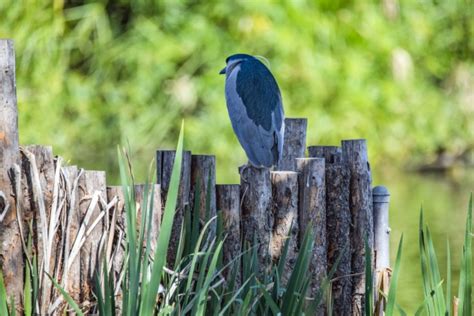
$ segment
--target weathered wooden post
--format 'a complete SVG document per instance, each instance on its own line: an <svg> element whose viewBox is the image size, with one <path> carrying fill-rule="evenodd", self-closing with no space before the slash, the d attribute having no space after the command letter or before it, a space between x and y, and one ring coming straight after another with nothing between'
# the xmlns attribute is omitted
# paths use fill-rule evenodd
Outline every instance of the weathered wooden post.
<svg viewBox="0 0 474 316"><path fill-rule="evenodd" d="M225 266L232 261L236 262L224 271L224 275L227 279L230 270L231 272L234 267L236 270L236 288L239 288L241 283L241 274L240 263L241 247L240 204L240 185L234 184L236 185L216 185L216 207L218 211L222 212L225 239L223 247L223 262Z"/></svg>
<svg viewBox="0 0 474 316"><path fill-rule="evenodd" d="M80 276L81 272L80 267L80 257L78 256L71 261L69 269L67 269L68 263L70 260L69 256L78 233L80 225L81 217L79 213L78 177L80 172L76 166L70 166L66 167L61 167L66 181L66 188L69 198L67 208L67 213L66 238L64 256L64 262L63 266L64 272L64 284L69 295L73 298L75 302L79 302L81 289L80 286Z"/></svg>
<svg viewBox="0 0 474 316"><path fill-rule="evenodd" d="M14 188L10 179L14 165L19 163L18 124L18 119L15 76L15 55L13 41L6 39L0 39L0 270L2 271L5 283L7 295L13 297L17 312L23 311L20 305L23 289L23 282L24 266L20 233L17 218L16 202L13 194Z"/></svg>
<svg viewBox="0 0 474 316"><path fill-rule="evenodd" d="M282 157L276 169L277 170L292 171L296 171L296 158L305 158L306 141L307 119L303 118L285 118L285 124L284 143Z"/></svg>
<svg viewBox="0 0 474 316"><path fill-rule="evenodd" d="M85 170L79 181L79 207L82 219L82 223L86 225L87 231L89 230L100 214L101 210L99 202L100 197L106 201L106 179L105 172L101 171L95 171ZM87 301L91 302L94 300L92 293L94 282L94 275L99 268L98 262L99 256L98 250L103 231L103 219L101 219L97 225L91 230L89 235L85 237L85 242L80 250L81 280L81 301Z"/></svg>
<svg viewBox="0 0 474 316"><path fill-rule="evenodd" d="M288 251L283 276L282 274L283 286L288 282L297 259L298 247L297 248L298 238L298 173L290 171L276 171L271 173L273 204L273 216L274 222L270 250L274 262L277 262L280 257L286 242L287 238L290 238Z"/></svg>
<svg viewBox="0 0 474 316"><path fill-rule="evenodd" d="M149 239L150 237L150 255L153 259L156 246L156 244L160 229L162 213L161 196L161 192L160 185L156 184L151 184L147 186L144 184L139 184L134 186L136 202L138 206L137 213L137 229L139 229L141 221L142 216L146 216L146 214L143 214L145 207L145 202L148 211L151 206L151 201L153 201L153 210L151 211L152 215L151 221ZM143 201L145 189L149 190L147 194L148 201ZM141 246L146 246L146 239L145 244ZM145 231L145 235L149 233Z"/></svg>
<svg viewBox="0 0 474 316"><path fill-rule="evenodd" d="M351 243L352 249L352 270L353 276L352 313L355 315L364 315L365 298L364 296L365 290L365 240L367 240L368 245L371 250L372 266L373 268L373 245L374 241L373 224L373 211L371 181L371 175L367 152L367 145L365 140L342 140L342 146L343 160L349 167L351 176L350 185L350 206L352 217Z"/></svg>
<svg viewBox="0 0 474 316"><path fill-rule="evenodd" d="M385 308L385 299L380 299L377 290L383 290L388 288L388 284L384 284L389 278L387 274L388 269L390 266L390 253L389 249L390 239L389 214L389 207L390 195L388 189L383 186L377 186L372 189L373 199L374 225L374 241L375 263L376 282L375 293L375 301L377 305L375 308L379 315L383 315L383 311Z"/></svg>
<svg viewBox="0 0 474 316"><path fill-rule="evenodd" d="M192 155L191 170L191 195L193 198L192 203L199 189L199 214L193 214L193 216L198 216L203 227L212 217L216 216L216 195L215 191L216 175L216 167L215 156L209 155ZM215 219L209 226L208 236L214 237L216 232L217 222Z"/></svg>
<svg viewBox="0 0 474 316"><path fill-rule="evenodd" d="M177 203L176 206L176 212L174 217L173 226L170 239L167 256L167 262L169 267L174 267L180 238L181 231L184 219L184 211L186 207L189 207L190 203L191 170L191 151L183 151L181 172ZM160 184L162 204L163 208L165 204L170 182L172 170L176 154L176 151L172 150L157 150L156 155L157 183Z"/></svg>
<svg viewBox="0 0 474 316"><path fill-rule="evenodd" d="M297 169L299 173L299 224L300 228L299 235L299 245L303 240L304 235L310 224L314 237L314 244L313 253L310 264L310 271L312 280L310 286L310 294L313 298L320 288L326 275L327 265L327 249L326 226L326 198L325 175L325 163L324 159L318 158L296 158Z"/></svg>
<svg viewBox="0 0 474 316"><path fill-rule="evenodd" d="M21 150L22 156L22 170L25 184L22 203L23 207L21 215L23 222L24 231L26 231L26 223L33 219L37 228L36 234L33 234L33 240L37 250L37 258L38 266L42 267L39 271L40 273L45 272L54 276L54 269L56 261L56 241L52 218L57 218L57 214L59 213L58 204L53 202L53 187L56 180L59 187L59 177L55 180L56 170L51 146L46 146L30 145ZM40 313L47 313L47 310L51 303L51 293L53 289L53 284L45 273L38 276L41 281L41 288Z"/></svg>
<svg viewBox="0 0 474 316"><path fill-rule="evenodd" d="M270 174L269 169L263 168L257 168L250 165L245 165L239 168L241 179L241 199L242 235L244 250L254 246L258 246L259 270L260 274L259 277L265 277L268 273L271 263L270 243L273 227L272 200L272 192Z"/></svg>
<svg viewBox="0 0 474 316"><path fill-rule="evenodd" d="M351 315L352 299L351 262L350 232L351 228L351 216L349 204L349 195L350 173L348 168L342 161L342 153L340 147L332 146L310 146L308 150L310 157L319 157L325 159L326 208L327 253L328 266L326 271L330 271L340 256L340 260L335 272L331 288L333 301L333 311L334 315Z"/></svg>

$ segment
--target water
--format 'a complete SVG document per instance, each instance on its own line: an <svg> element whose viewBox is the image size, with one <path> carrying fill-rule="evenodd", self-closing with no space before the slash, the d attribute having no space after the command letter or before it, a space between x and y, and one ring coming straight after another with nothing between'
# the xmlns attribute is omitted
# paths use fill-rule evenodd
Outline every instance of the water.
<svg viewBox="0 0 474 316"><path fill-rule="evenodd" d="M459 267L463 243L468 203L470 193L474 191L474 170L457 170L448 174L442 175L409 173L397 171L374 175L374 185L382 184L388 187L391 194L390 215L391 237L391 262L394 262L399 240L402 233L404 234L404 243L401 272L397 294L397 301L408 314L413 314L423 301L421 272L418 245L418 235L420 208L423 208L425 222L428 226L433 237L442 277L446 277L446 268L447 240L449 240L453 273L453 295L457 295Z"/></svg>

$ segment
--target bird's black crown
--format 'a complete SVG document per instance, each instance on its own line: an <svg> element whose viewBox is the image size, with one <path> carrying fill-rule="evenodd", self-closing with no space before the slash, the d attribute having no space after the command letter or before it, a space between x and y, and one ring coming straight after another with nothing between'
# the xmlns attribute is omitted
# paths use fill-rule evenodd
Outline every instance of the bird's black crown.
<svg viewBox="0 0 474 316"><path fill-rule="evenodd" d="M250 59L254 59L256 58L252 56L247 54L243 54L239 53L240 54L235 54L228 57L227 56L226 63L227 63L232 60L243 60Z"/></svg>

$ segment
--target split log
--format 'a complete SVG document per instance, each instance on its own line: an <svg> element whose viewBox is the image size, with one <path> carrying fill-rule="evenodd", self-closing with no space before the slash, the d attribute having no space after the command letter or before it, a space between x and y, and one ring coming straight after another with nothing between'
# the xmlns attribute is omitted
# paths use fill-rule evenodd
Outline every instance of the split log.
<svg viewBox="0 0 474 316"><path fill-rule="evenodd" d="M79 207L82 219L82 225L84 225L89 234L85 236L85 242L80 250L81 280L81 301L85 303L85 308L89 308L88 304L94 300L92 293L94 284L93 279L94 275L99 268L99 248L103 232L103 217L92 230L90 230L100 215L101 211L101 201L106 201L106 179L105 172L101 171L87 171L86 169L79 180Z"/></svg>
<svg viewBox="0 0 474 316"><path fill-rule="evenodd" d="M309 156L324 158L325 162L326 206L327 257L328 263L327 271L331 270L339 257L341 258L335 272L331 286L333 305L333 311L334 315L351 315L352 308L351 301L352 303L351 259L350 235L351 225L351 215L349 203L350 195L350 173L347 165L342 162L342 152L340 147L332 146L312 146L308 148Z"/></svg>
<svg viewBox="0 0 474 316"><path fill-rule="evenodd" d="M270 243L273 227L272 202L272 193L270 175L269 169L263 168L257 168L250 165L245 165L239 168L241 179L241 206L242 228L242 235L244 251L251 247L257 247L258 258L259 262L259 277L264 277L268 275L272 259L270 251Z"/></svg>
<svg viewBox="0 0 474 316"><path fill-rule="evenodd" d="M167 263L169 267L174 267L184 219L184 209L190 206L191 167L191 151L183 151L181 172L180 177L180 181L176 206L176 210L173 222L173 226L170 239L167 256ZM173 166L176 154L176 151L172 150L158 150L156 154L157 182L160 186L161 190L161 198L163 210L165 205L170 183Z"/></svg>
<svg viewBox="0 0 474 316"><path fill-rule="evenodd" d="M324 159L318 158L296 158L299 175L299 214L300 232L299 239L300 247L303 240L306 229L312 229L314 237L314 246L312 256L310 263L310 271L312 280L310 286L310 294L313 298L321 288L323 281L326 276L327 266L327 249L326 226L326 196L325 173L325 163ZM324 311L324 303L320 309L320 313Z"/></svg>
<svg viewBox="0 0 474 316"><path fill-rule="evenodd" d="M307 119L299 118L285 118L285 125L284 140L282 158L278 164L276 170L289 171L296 171L296 158L301 158L305 157L306 141Z"/></svg>
<svg viewBox="0 0 474 316"><path fill-rule="evenodd" d="M371 264L374 269L373 260L373 245L374 241L373 224L373 211L371 181L371 175L367 152L367 145L365 140L343 140L342 145L343 159L348 166L351 174L350 187L350 206L352 217L351 243L352 249L352 270L353 276L352 312L356 315L365 315L365 300L364 296L365 290L365 239L370 249L372 261Z"/></svg>
<svg viewBox="0 0 474 316"><path fill-rule="evenodd" d="M232 273L236 273L236 288L239 288L241 283L241 273L240 269L241 255L241 238L240 215L240 185L216 185L216 207L218 211L222 212L224 237L225 237L223 248L223 265L231 264L224 272L224 277L228 280L229 275Z"/></svg>
<svg viewBox="0 0 474 316"><path fill-rule="evenodd" d="M191 189L192 203L194 203L199 188L198 214L193 214L193 216L199 216L202 228L212 217L216 216L216 195L215 191L216 175L216 167L215 156L207 155L192 155L191 172ZM215 237L216 231L216 219L209 226L208 236L211 238ZM195 210L197 206L193 205L193 213Z"/></svg>
<svg viewBox="0 0 474 316"><path fill-rule="evenodd" d="M297 243L298 237L298 173L289 171L276 171L271 173L273 204L273 210L272 210L274 222L270 248L273 262L277 263L280 258L286 242L289 237L289 244L284 271L282 276L283 286L287 284L296 262L298 251Z"/></svg>

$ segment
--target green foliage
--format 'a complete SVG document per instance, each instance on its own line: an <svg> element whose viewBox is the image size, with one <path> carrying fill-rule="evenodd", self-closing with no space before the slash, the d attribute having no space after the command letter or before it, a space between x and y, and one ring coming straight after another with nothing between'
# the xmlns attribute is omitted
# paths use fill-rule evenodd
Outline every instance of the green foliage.
<svg viewBox="0 0 474 316"><path fill-rule="evenodd" d="M17 81L22 143L48 143L76 164L90 168L108 168L108 174L117 177L114 145L130 140L135 161L143 165L156 146L171 146L179 130L173 126L177 118L185 118L194 142L187 147L196 152L209 152L217 154L220 180L236 179L236 167L245 161L243 150L235 150L237 142L227 118L223 89L223 78L217 74L227 56L236 52L245 52L266 57L281 87L287 115L311 117L308 143L336 143L343 138L368 137L372 160L394 158L399 161L435 152L440 145L456 153L473 145L474 134L469 89L473 84L474 20L467 7L470 0L436 1L383 1L395 5L396 11L386 9L379 1L208 1L204 2L186 1L99 0L0 1L0 37L15 38L17 57Z"/></svg>

